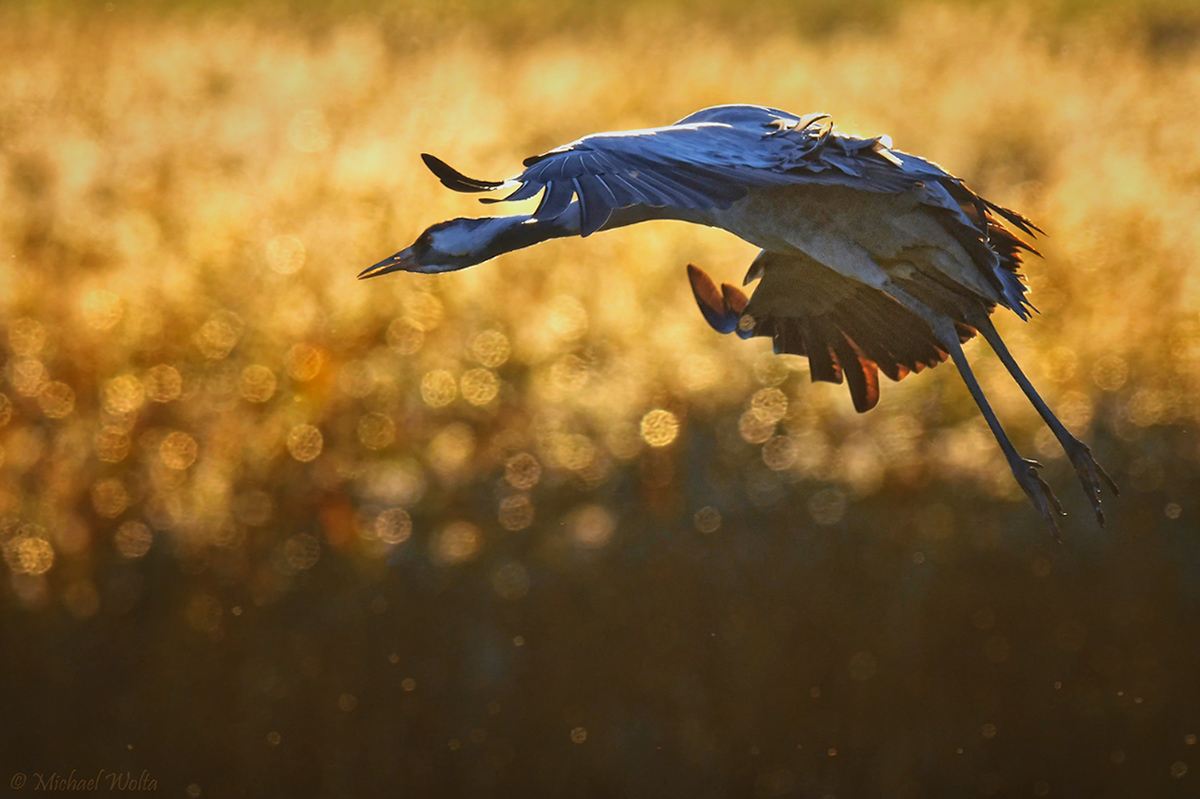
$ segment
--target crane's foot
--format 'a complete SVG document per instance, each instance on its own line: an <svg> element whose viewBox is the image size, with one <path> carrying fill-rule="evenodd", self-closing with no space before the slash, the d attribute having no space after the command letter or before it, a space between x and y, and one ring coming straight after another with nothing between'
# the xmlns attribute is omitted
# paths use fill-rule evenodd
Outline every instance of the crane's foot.
<svg viewBox="0 0 1200 799"><path fill-rule="evenodd" d="M1113 480L1095 459L1087 445L1073 437L1064 444L1064 449L1079 476L1084 490L1090 500L1099 525L1104 528L1105 520L1100 498L1100 479L1102 479L1114 496L1119 496L1119 489Z"/></svg>
<svg viewBox="0 0 1200 799"><path fill-rule="evenodd" d="M1056 541L1061 542L1058 518L1066 515L1059 501L1055 496L1048 485L1037 472L1043 465L1037 461L1026 459L1019 459L1011 464L1014 476L1033 504L1050 526L1052 535Z"/></svg>

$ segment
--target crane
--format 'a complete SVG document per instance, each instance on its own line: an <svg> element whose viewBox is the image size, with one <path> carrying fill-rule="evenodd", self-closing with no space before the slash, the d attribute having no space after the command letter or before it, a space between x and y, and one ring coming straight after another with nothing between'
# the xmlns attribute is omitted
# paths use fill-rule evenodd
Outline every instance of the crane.
<svg viewBox="0 0 1200 799"><path fill-rule="evenodd" d="M771 337L776 352L807 356L812 380L847 384L856 410L864 413L879 402L879 371L894 381L951 358L995 437L1016 480L1058 539L1061 504L1038 472L1042 464L1021 456L1003 429L963 353L962 344L981 333L1064 449L1102 527L1101 479L1114 495L1119 489L1084 444L1066 429L1028 380L991 322L991 312L1001 305L1026 321L1033 309L1019 274L1023 253L1037 253L1024 238L1043 232L1023 215L984 199L935 163L893 148L889 137L860 138L836 131L829 114L796 115L770 107L739 104L706 108L664 127L590 135L525 160L523 172L502 182L470 178L427 153L421 158L443 185L458 192L481 193L512 189L506 196L481 199L485 204L542 197L532 214L454 219L429 226L412 245L361 272L360 279L396 272L439 273L474 266L502 254L552 239L593 233L651 220L677 220L724 229L760 248L743 283L759 282L751 297L728 282L719 286L698 266L687 264L692 292L706 321L719 333Z"/></svg>

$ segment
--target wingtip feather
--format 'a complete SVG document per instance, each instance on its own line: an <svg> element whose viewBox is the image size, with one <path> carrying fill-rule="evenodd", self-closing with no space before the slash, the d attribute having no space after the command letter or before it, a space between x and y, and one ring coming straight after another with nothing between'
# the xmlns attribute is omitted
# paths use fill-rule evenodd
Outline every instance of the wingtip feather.
<svg viewBox="0 0 1200 799"><path fill-rule="evenodd" d="M504 181L488 181L471 178L461 173L443 161L428 153L421 153L421 159L430 170L446 187L456 191L470 193L490 191L504 185Z"/></svg>

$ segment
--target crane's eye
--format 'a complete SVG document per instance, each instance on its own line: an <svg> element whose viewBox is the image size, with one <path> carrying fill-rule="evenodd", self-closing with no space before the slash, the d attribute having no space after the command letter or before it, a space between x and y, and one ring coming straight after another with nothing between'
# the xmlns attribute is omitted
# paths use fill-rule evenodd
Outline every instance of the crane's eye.
<svg viewBox="0 0 1200 799"><path fill-rule="evenodd" d="M413 248L416 252L421 253L426 252L431 248L433 243L431 232L427 230L422 233L414 243Z"/></svg>

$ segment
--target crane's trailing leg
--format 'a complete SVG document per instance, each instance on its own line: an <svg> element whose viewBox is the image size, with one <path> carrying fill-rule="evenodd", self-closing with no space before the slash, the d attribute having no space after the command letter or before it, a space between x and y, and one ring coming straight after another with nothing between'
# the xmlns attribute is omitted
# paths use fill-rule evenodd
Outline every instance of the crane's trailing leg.
<svg viewBox="0 0 1200 799"><path fill-rule="evenodd" d="M949 354L1001 448L1016 480L1033 504L1046 520L1056 541L1061 542L1058 518L1065 515L1060 502L1037 472L1043 466L1039 462L1021 457L1000 424L972 370L963 351L955 325L951 318L930 308L897 285L890 282L882 288L929 324L941 345Z"/></svg>
<svg viewBox="0 0 1200 799"><path fill-rule="evenodd" d="M1037 472L1042 466L1039 462L1021 457L1000 425L968 363L951 321L946 317L943 329L934 328L939 339L945 345L971 394L1001 447L1017 482L1049 524L1056 541L1060 541L1058 517L1065 515L1060 502Z"/></svg>
<svg viewBox="0 0 1200 799"><path fill-rule="evenodd" d="M1100 482L1098 478L1102 478L1114 495L1119 495L1118 488L1113 480L1094 458L1088 446L1073 436L1053 413L1025 375L999 335L991 321L985 313L981 313L970 321L985 338L1058 440L1079 475L1084 490L1092 504L1098 523L1103 527L1105 522L1100 497Z"/></svg>

